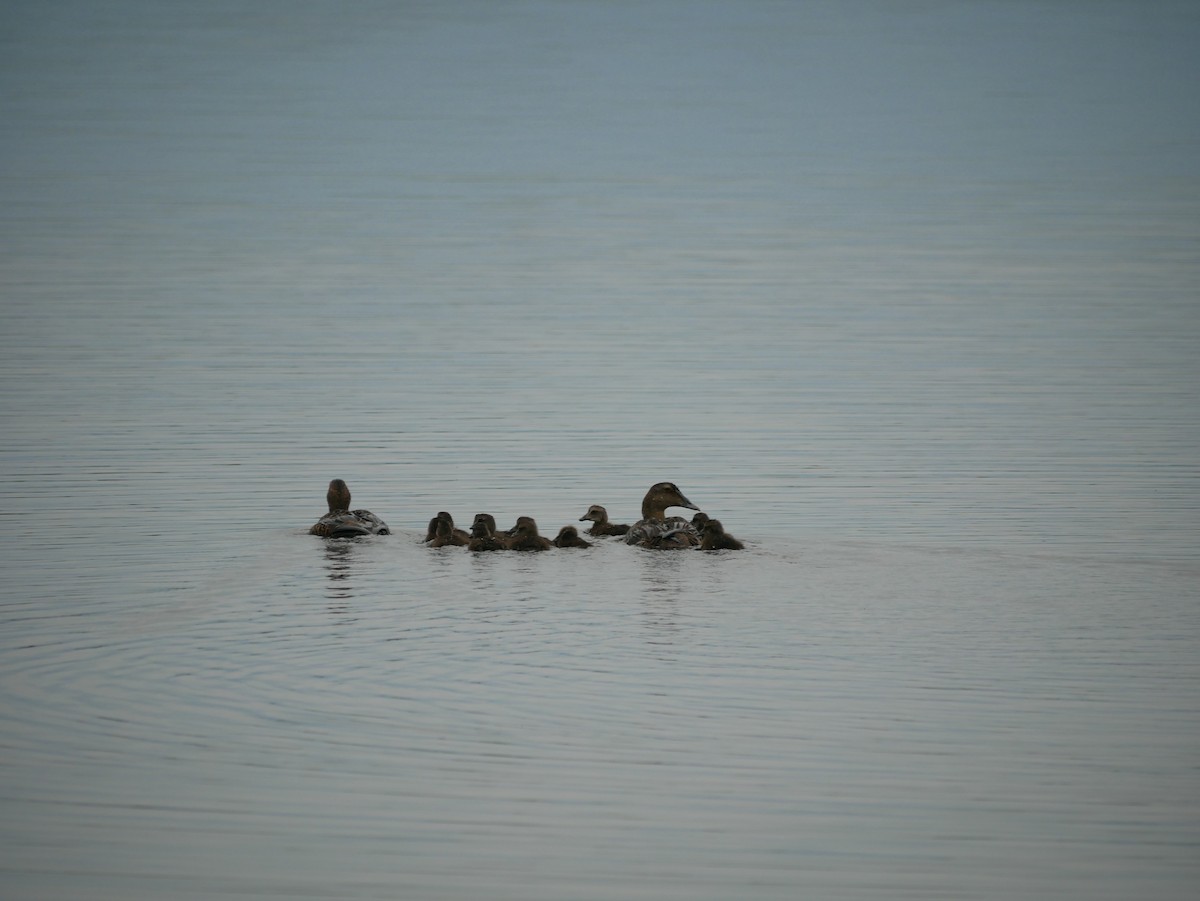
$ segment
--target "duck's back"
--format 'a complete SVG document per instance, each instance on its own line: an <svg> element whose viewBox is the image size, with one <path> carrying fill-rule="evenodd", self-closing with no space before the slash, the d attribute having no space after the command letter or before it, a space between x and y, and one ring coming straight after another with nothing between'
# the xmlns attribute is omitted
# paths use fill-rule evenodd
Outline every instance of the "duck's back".
<svg viewBox="0 0 1200 901"><path fill-rule="evenodd" d="M325 514L308 532L322 537L333 538L359 537L369 535L389 535L390 531L385 523L369 511L359 510Z"/></svg>
<svg viewBox="0 0 1200 901"><path fill-rule="evenodd" d="M625 537L626 544L656 548L680 548L693 547L699 544L700 536L690 521L682 517L675 516L664 519L643 519L631 526Z"/></svg>

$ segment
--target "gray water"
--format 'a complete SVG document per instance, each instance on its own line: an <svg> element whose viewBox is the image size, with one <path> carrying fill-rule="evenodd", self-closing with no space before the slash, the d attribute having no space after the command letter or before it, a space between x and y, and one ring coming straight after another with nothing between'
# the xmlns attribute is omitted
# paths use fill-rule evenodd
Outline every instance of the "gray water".
<svg viewBox="0 0 1200 901"><path fill-rule="evenodd" d="M1200 14L1192 3L867 2L119 3L6 4L0 14L0 390L3 548L0 647L0 893L5 899L320 898L505 899L1192 899L1200 882L1200 316ZM608 541L584 551L481 555L420 544L433 513L534 515L549 535L597 502L628 523L648 485L668 478L748 545L744 552L651 553ZM391 537L327 542L307 535L334 476L394 528Z"/></svg>

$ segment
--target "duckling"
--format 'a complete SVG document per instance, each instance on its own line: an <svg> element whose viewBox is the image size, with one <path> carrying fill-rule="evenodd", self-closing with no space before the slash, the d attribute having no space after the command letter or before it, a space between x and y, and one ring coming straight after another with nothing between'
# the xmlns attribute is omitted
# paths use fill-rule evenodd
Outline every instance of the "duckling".
<svg viewBox="0 0 1200 901"><path fill-rule="evenodd" d="M389 535L390 531L386 523L369 511L361 509L352 511L349 508L351 501L351 494L345 482L340 479L335 479L330 482L327 494L328 513L323 516L310 528L309 533L323 537L353 537L365 535Z"/></svg>
<svg viewBox="0 0 1200 901"><path fill-rule="evenodd" d="M536 522L532 517L522 516L517 519L516 524L510 532L512 536L508 547L513 550L524 551L537 551L548 550L554 546L550 540L539 535Z"/></svg>
<svg viewBox="0 0 1200 901"><path fill-rule="evenodd" d="M488 536L495 536L497 533L496 519L491 514L485 513L477 513L474 518L471 533L475 534L474 526L482 522L486 527Z"/></svg>
<svg viewBox="0 0 1200 901"><path fill-rule="evenodd" d="M467 546L469 551L478 552L508 550L508 542L494 534L494 518L487 514L477 514L471 532L471 538ZM492 521L490 526L488 520Z"/></svg>
<svg viewBox="0 0 1200 901"><path fill-rule="evenodd" d="M449 513L442 511L435 518L435 536L429 543L429 547L458 546L466 546L470 540L470 536L462 530L454 527L452 518Z"/></svg>
<svg viewBox="0 0 1200 901"><path fill-rule="evenodd" d="M740 550L744 549L743 543L727 533L719 520L709 519L702 530L700 548L702 550Z"/></svg>
<svg viewBox="0 0 1200 901"><path fill-rule="evenodd" d="M431 541L436 537L438 529L439 518L436 516L429 520L425 537L423 540L426 544Z"/></svg>
<svg viewBox="0 0 1200 901"><path fill-rule="evenodd" d="M592 547L592 543L581 538L576 527L571 525L568 525L561 528L557 536L552 542L555 547L562 548L585 548Z"/></svg>
<svg viewBox="0 0 1200 901"><path fill-rule="evenodd" d="M625 535L631 527L627 524L614 524L609 522L606 508L596 504L590 506L585 514L578 521L589 521L593 522L587 533L594 536L608 536Z"/></svg>
<svg viewBox="0 0 1200 901"><path fill-rule="evenodd" d="M691 523L698 533L703 533L704 526L710 521L708 515L702 512L697 512L692 518Z"/></svg>
<svg viewBox="0 0 1200 901"><path fill-rule="evenodd" d="M441 532L439 521L443 521L449 524L450 534L455 538L454 543L463 546L467 544L471 536L465 530L455 527L452 516L447 511L440 511L429 523L424 541L428 543L434 540Z"/></svg>
<svg viewBox="0 0 1200 901"><path fill-rule="evenodd" d="M660 482L650 487L642 502L642 519L631 527L625 538L627 544L659 549L673 549L694 547L700 543L699 535L692 523L683 517L666 517L666 510L670 507L681 507L699 511L698 507L688 500L673 482Z"/></svg>
<svg viewBox="0 0 1200 901"><path fill-rule="evenodd" d="M452 547L460 547L466 545L470 540L465 541L456 533L461 530L453 529L452 518L439 516L435 520L435 536L428 544L429 548Z"/></svg>

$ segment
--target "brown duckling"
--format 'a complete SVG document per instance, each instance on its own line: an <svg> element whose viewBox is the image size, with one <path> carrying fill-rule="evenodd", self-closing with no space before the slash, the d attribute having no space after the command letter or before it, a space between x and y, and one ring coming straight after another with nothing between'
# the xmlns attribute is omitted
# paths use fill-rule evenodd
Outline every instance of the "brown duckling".
<svg viewBox="0 0 1200 901"><path fill-rule="evenodd" d="M328 513L321 517L309 530L310 534L326 537L352 537L366 535L389 535L390 531L386 523L368 510L350 510L351 494L346 483L340 479L335 479L330 482L327 492Z"/></svg>
<svg viewBox="0 0 1200 901"><path fill-rule="evenodd" d="M642 519L631 527L625 538L627 544L658 549L674 549L694 547L700 543L700 537L692 523L683 517L666 517L666 510L670 507L681 507L699 511L698 507L688 500L673 482L660 482L650 487L642 502Z"/></svg>
<svg viewBox="0 0 1200 901"><path fill-rule="evenodd" d="M556 548L587 548L592 547L592 543L581 538L576 527L571 525L568 525L561 528L558 534L552 543Z"/></svg>
<svg viewBox="0 0 1200 901"><path fill-rule="evenodd" d="M550 540L540 535L535 521L532 517L522 516L517 519L516 524L510 532L511 538L509 542L509 549L523 551L540 551L552 549L553 545Z"/></svg>
<svg viewBox="0 0 1200 901"><path fill-rule="evenodd" d="M490 514L481 512L475 515L472 525L471 534L475 536L475 526L482 522L485 525L488 535L495 536L497 533L497 527L495 518Z"/></svg>
<svg viewBox="0 0 1200 901"><path fill-rule="evenodd" d="M698 533L703 533L704 526L710 521L708 515L702 512L697 512L692 518L691 523Z"/></svg>
<svg viewBox="0 0 1200 901"><path fill-rule="evenodd" d="M487 514L478 514L472 526L471 533L471 538L467 546L469 551L479 552L507 550L509 546L507 541L494 534L494 518Z"/></svg>
<svg viewBox="0 0 1200 901"><path fill-rule="evenodd" d="M588 535L599 536L612 536L625 535L631 527L627 524L614 524L609 522L606 508L597 504L590 506L585 514L578 521L590 521L594 524L587 530Z"/></svg>
<svg viewBox="0 0 1200 901"><path fill-rule="evenodd" d="M468 543L471 537L469 533L455 526L451 514L445 511L440 511L429 523L425 540L426 544L432 541L439 535L443 533L439 521L448 523L450 535L454 537L454 543L464 546Z"/></svg>
<svg viewBox="0 0 1200 901"><path fill-rule="evenodd" d="M700 550L740 550L744 549L743 543L726 532L719 520L709 519L705 524L701 534Z"/></svg>
<svg viewBox="0 0 1200 901"><path fill-rule="evenodd" d="M454 527L452 518L448 512L439 512L432 525L435 531L435 535L429 542L429 547L458 546L466 546L470 540L470 536L462 530Z"/></svg>

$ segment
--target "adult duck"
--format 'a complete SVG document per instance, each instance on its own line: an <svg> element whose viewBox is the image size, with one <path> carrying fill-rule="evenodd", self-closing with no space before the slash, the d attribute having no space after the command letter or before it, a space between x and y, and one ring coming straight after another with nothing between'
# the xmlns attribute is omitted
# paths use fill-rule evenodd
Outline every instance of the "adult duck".
<svg viewBox="0 0 1200 901"><path fill-rule="evenodd" d="M330 482L327 494L328 512L310 528L309 534L330 538L339 538L391 534L387 524L376 515L366 510L350 510L351 494L346 483L340 479L335 479Z"/></svg>
<svg viewBox="0 0 1200 901"><path fill-rule="evenodd" d="M700 542L700 536L690 521L680 516L666 517L666 510L673 506L698 511L698 507L688 500L673 482L661 482L651 486L642 501L642 519L633 525L624 537L627 544L656 549L674 549L696 547Z"/></svg>
<svg viewBox="0 0 1200 901"><path fill-rule="evenodd" d="M587 530L587 534L594 536L618 536L627 534L630 528L629 524L614 524L609 521L606 508L597 504L590 506L585 514L579 518L579 522L590 521L594 524Z"/></svg>

